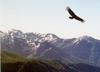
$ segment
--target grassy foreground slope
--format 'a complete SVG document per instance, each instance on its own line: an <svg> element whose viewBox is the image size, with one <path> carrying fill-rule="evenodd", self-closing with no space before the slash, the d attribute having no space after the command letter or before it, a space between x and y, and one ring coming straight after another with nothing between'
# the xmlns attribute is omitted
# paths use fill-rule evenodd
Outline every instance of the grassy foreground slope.
<svg viewBox="0 0 100 72"><path fill-rule="evenodd" d="M100 68L85 64L81 63L82 64L69 64L65 65L65 64L59 61L55 60L48 60L34 59L25 59L25 58L12 53L6 51L2 51L1 54L1 72L100 72Z"/></svg>
<svg viewBox="0 0 100 72"><path fill-rule="evenodd" d="M13 63L18 62L21 61L19 62L25 61L25 58L21 56L19 56L15 54L2 50L1 53L1 60L0 58L2 64L3 63Z"/></svg>
<svg viewBox="0 0 100 72"><path fill-rule="evenodd" d="M64 67L63 65L56 61L47 60L33 59L26 59L22 57L15 54L9 53L11 52L3 51L2 50L1 57L1 72L71 72L69 71L77 72L73 70L68 67Z"/></svg>

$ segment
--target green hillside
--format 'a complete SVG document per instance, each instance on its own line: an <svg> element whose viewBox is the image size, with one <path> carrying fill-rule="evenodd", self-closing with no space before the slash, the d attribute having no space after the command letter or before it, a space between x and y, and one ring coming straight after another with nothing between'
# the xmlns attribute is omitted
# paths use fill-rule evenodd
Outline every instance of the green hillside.
<svg viewBox="0 0 100 72"><path fill-rule="evenodd" d="M66 70L66 69L63 65L56 61L48 60L34 59L26 59L22 57L12 53L6 51L2 51L1 54L1 71L4 72L62 72ZM69 68L68 69L69 71Z"/></svg>
<svg viewBox="0 0 100 72"><path fill-rule="evenodd" d="M1 53L1 60L0 58L1 62L2 63L11 63L16 62L25 61L25 58L12 53L2 50Z"/></svg>
<svg viewBox="0 0 100 72"><path fill-rule="evenodd" d="M4 50L2 50L1 53L1 71L4 72L29 72L27 71L34 72L39 72L37 71L46 72L44 71L49 72L49 71L52 72L58 72L57 69L56 69L50 65L44 62L39 59L26 59L23 57L12 53Z"/></svg>
<svg viewBox="0 0 100 72"><path fill-rule="evenodd" d="M100 72L100 68L91 66L86 64L73 64L67 65L69 64L66 65L59 61L55 60L50 60L36 59L25 59L25 58L12 53L6 51L2 51L1 54L1 72Z"/></svg>

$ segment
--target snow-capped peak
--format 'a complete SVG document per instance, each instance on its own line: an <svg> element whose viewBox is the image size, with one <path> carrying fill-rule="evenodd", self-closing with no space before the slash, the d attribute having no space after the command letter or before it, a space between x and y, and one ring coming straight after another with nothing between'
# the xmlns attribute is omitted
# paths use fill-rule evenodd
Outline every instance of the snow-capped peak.
<svg viewBox="0 0 100 72"><path fill-rule="evenodd" d="M85 35L87 36L82 36L78 38L79 40L80 41L85 40L89 42L95 41L95 39L90 36Z"/></svg>
<svg viewBox="0 0 100 72"><path fill-rule="evenodd" d="M90 36L84 35L86 36L82 36L78 38L76 38L76 40L72 43L80 44L78 43L84 40L88 42L93 42L95 39Z"/></svg>
<svg viewBox="0 0 100 72"><path fill-rule="evenodd" d="M92 37L85 35L87 36L82 36L78 38L81 40L89 40L94 39Z"/></svg>

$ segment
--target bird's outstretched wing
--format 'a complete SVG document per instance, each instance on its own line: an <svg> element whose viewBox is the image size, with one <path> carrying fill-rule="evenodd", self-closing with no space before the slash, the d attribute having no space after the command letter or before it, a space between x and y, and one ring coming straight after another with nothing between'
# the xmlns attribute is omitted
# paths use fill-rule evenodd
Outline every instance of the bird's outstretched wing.
<svg viewBox="0 0 100 72"><path fill-rule="evenodd" d="M66 8L68 12L72 17L76 16L74 12L69 8L71 7L68 7Z"/></svg>
<svg viewBox="0 0 100 72"><path fill-rule="evenodd" d="M67 7L67 10L68 12L72 17L73 18L79 21L84 22L84 20L76 15L70 8L71 7Z"/></svg>
<svg viewBox="0 0 100 72"><path fill-rule="evenodd" d="M73 17L77 20L82 21L80 22L85 22L83 19L77 16Z"/></svg>

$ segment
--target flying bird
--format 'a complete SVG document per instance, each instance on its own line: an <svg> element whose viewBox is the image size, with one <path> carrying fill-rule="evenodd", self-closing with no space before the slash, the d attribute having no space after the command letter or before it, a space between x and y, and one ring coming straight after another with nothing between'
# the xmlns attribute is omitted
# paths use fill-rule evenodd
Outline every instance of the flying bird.
<svg viewBox="0 0 100 72"><path fill-rule="evenodd" d="M82 22L86 22L85 21L74 13L70 8L71 7L68 7L66 8L68 12L71 16L68 18L73 19L75 19Z"/></svg>

